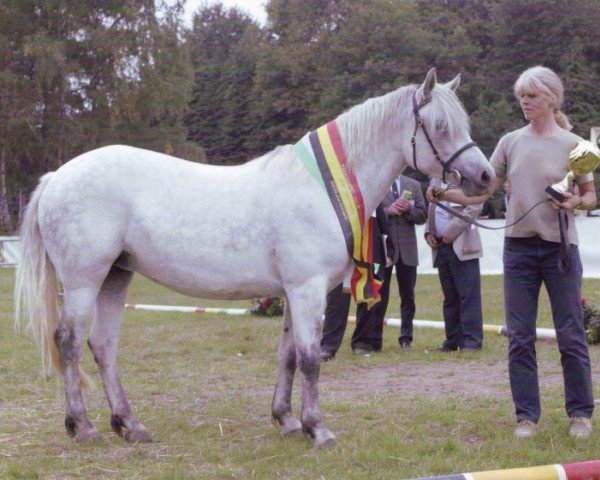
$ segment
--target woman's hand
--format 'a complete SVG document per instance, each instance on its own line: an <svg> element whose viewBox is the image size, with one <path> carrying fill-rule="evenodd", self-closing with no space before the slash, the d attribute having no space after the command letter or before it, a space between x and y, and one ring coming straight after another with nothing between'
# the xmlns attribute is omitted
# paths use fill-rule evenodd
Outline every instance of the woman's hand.
<svg viewBox="0 0 600 480"><path fill-rule="evenodd" d="M582 203L582 198L569 192L564 192L563 195L565 197L565 201L561 202L551 197L553 207L558 210L558 209L573 210L580 207Z"/></svg>
<svg viewBox="0 0 600 480"><path fill-rule="evenodd" d="M439 187L434 186L432 185L427 189L426 196L428 201L432 203L436 204L442 199L441 197L444 191L444 190Z"/></svg>

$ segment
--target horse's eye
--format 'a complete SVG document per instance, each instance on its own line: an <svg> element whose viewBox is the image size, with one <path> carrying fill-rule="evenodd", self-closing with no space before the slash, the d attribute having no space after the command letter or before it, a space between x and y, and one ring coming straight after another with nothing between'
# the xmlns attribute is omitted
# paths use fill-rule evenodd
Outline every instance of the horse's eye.
<svg viewBox="0 0 600 480"><path fill-rule="evenodd" d="M444 122L437 122L435 126L436 135L441 137L447 135L449 130L448 129L448 125Z"/></svg>

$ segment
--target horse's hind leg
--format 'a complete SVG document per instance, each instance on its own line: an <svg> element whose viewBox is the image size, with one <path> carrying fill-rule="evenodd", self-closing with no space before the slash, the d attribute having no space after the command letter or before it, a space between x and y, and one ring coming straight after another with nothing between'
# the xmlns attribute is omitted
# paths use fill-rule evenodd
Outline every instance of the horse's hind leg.
<svg viewBox="0 0 600 480"><path fill-rule="evenodd" d="M133 414L121 384L116 364L119 331L121 326L127 289L132 277L133 273L113 265L100 290L96 304L96 315L88 343L98 367L102 379L103 385L111 410L111 426L115 432L130 442L151 442L152 438L145 428Z"/></svg>
<svg viewBox="0 0 600 480"><path fill-rule="evenodd" d="M274 421L279 425L281 434L283 436L302 431L302 425L300 421L292 415L292 409L291 400L294 374L296 370L296 349L294 339L289 302L286 302L282 332L278 356L278 374L277 383L272 403L272 416Z"/></svg>
<svg viewBox="0 0 600 480"><path fill-rule="evenodd" d="M318 292L326 290L325 285L321 285L319 281L314 281L297 288L288 294L292 318L297 363L303 376L302 397L302 412L301 419L303 431L313 438L315 447L321 447L335 445L336 437L330 430L325 427L320 411L318 386L321 358L320 340L322 327L322 313L325 302L325 294L321 298Z"/></svg>
<svg viewBox="0 0 600 480"><path fill-rule="evenodd" d="M87 417L86 409L81 390L79 365L84 335L88 319L92 311L97 291L95 287L84 287L71 290L65 287L64 300L61 315L61 319L54 334L54 340L57 346L61 361L66 401L66 407L65 426L68 434L72 437L77 436L77 441L91 441L99 439L98 431L91 423Z"/></svg>

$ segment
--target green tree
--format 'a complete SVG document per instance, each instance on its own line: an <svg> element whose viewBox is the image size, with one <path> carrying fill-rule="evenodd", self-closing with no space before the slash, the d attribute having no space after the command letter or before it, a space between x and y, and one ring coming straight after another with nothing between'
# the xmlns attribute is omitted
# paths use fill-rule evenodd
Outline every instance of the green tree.
<svg viewBox="0 0 600 480"><path fill-rule="evenodd" d="M524 70L535 65L543 65L554 69L565 83L565 102L564 111L575 119L575 132L587 138L591 125L600 121L597 108L598 93L595 86L600 70L600 32L597 27L600 17L600 9L596 0L574 0L567 2L556 0L533 0L525 3L515 0L501 0L492 7L493 28L491 28L494 48L490 51L485 70L488 81L487 86L492 98L502 97L511 101L520 114L512 93L512 87L519 74Z"/></svg>
<svg viewBox="0 0 600 480"><path fill-rule="evenodd" d="M0 167L0 216L5 230L10 230L5 213L6 197L16 196L20 187L28 191L33 187L33 179L46 171L55 169L69 159L84 151L110 143L121 142L201 159L201 149L186 141L186 131L180 120L189 99L192 77L187 52L180 42L181 24L176 15L182 5L176 4L158 13L153 0L121 0L87 3L74 0L5 0L0 7Z"/></svg>
<svg viewBox="0 0 600 480"><path fill-rule="evenodd" d="M200 145L206 150L208 163L225 164L236 164L248 160L250 153L244 143L250 134L253 127L248 117L250 106L250 95L254 82L257 51L261 43L261 34L257 25L245 14L234 8L227 11L220 3L200 10L194 18L192 29L187 36L195 78L193 96L185 122L188 128L188 138Z"/></svg>
<svg viewBox="0 0 600 480"><path fill-rule="evenodd" d="M320 72L323 53L330 48L330 40L336 33L340 20L347 14L348 2L344 0L271 0L267 7L269 18L266 40L257 63L255 86L252 95L251 121L256 126L254 135L248 140L248 146L258 153L269 150L277 145L294 142L300 138L309 130L320 125L311 121L312 112L319 112L319 98L328 79L323 77Z"/></svg>
<svg viewBox="0 0 600 480"><path fill-rule="evenodd" d="M490 154L501 135L524 124L521 113L512 91L513 84L522 71L535 65L545 65L555 70L564 79L566 95L564 110L575 122L575 132L585 137L589 136L589 128L600 121L598 114L598 89L594 87L600 72L600 32L597 27L600 17L600 9L596 0L575 0L568 2L557 0L533 0L526 2L518 0L457 0L450 2L443 0L416 0L421 18L420 26L432 36L429 59L441 69L459 69L466 74L459 95L472 115L474 136L486 153Z"/></svg>
<svg viewBox="0 0 600 480"><path fill-rule="evenodd" d="M418 26L418 13L413 1L405 0L392 2L385 0L376 0L369 2L350 0L343 15L338 18L336 30L329 40L328 48L319 50L319 76L323 79L317 111L313 111L311 116L316 118L316 124L336 116L346 109L369 98L387 93L399 87L412 82L421 82L429 66L424 57L426 48L430 43L429 35Z"/></svg>
<svg viewBox="0 0 600 480"><path fill-rule="evenodd" d="M31 80L31 65L23 55L24 38L31 33L32 29L30 20L31 2L17 2L16 0L0 3L0 231L12 234L14 230L10 212L10 203L11 193L18 190L18 186L28 181L27 169L29 165L27 160L34 152L32 146L37 142L36 119L40 115L32 99L37 95Z"/></svg>

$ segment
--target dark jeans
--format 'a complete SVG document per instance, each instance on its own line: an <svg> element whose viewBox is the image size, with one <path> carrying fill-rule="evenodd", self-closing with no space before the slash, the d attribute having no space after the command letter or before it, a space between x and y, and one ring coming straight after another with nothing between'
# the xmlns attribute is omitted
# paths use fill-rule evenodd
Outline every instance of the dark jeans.
<svg viewBox="0 0 600 480"><path fill-rule="evenodd" d="M479 260L475 259L461 261L456 255L451 245L442 244L439 248L436 259L436 263L441 286L444 296L443 309L446 337L446 346L453 348L481 348L483 340L483 328Z"/></svg>
<svg viewBox="0 0 600 480"><path fill-rule="evenodd" d="M583 326L582 308L580 304L582 268L577 246L570 245L571 267L566 273L560 273L557 266L560 244L543 240L536 236L528 238L506 238L503 259L506 321L509 340L509 372L512 395L518 420L526 419L538 422L541 412L535 343L536 339L536 323L539 292L543 281L548 292L561 360L565 389L565 408L569 416L591 417L594 406L592 388L590 359Z"/></svg>

